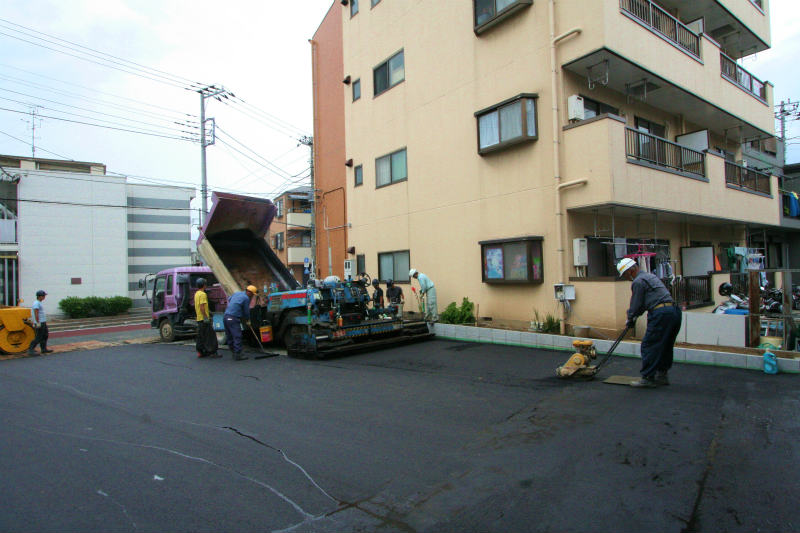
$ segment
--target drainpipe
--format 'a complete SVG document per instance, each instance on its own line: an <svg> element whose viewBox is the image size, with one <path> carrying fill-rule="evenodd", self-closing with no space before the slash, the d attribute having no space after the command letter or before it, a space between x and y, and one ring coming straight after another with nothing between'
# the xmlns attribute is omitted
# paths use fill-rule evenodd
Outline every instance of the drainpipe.
<svg viewBox="0 0 800 533"><path fill-rule="evenodd" d="M582 30L578 28L574 28L556 37L555 30L555 0L549 0L548 5L550 49L551 77L552 121L554 178L556 186L555 190L556 202L555 210L557 231L556 237L559 262L558 274L560 284L564 282L565 270L563 226L561 200L561 189L572 185L585 184L586 180L579 180L562 184L560 172L560 129L559 106L558 79L559 72L557 60L556 47L559 42L570 36L580 34ZM560 331L563 335L566 330L565 324L566 310L562 304L560 314Z"/></svg>

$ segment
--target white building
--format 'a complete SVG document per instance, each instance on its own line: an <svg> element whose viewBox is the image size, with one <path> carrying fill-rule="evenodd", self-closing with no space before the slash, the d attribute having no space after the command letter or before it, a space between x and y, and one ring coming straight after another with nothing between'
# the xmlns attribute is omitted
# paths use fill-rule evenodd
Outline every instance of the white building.
<svg viewBox="0 0 800 533"><path fill-rule="evenodd" d="M191 264L192 241L191 236L190 203L195 191L190 188L131 184L123 177L106 175L104 164L6 156L0 156L0 304L13 305L21 299L25 307L31 305L38 289L47 290L51 314L58 314L57 303L66 296L130 296L134 301L134 307L146 305L137 281L145 275L166 268Z"/></svg>

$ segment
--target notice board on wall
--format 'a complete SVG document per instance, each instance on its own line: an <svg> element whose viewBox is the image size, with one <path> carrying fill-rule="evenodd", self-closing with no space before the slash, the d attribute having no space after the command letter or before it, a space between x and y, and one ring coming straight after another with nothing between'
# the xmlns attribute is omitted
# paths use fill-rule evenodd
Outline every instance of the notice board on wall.
<svg viewBox="0 0 800 533"><path fill-rule="evenodd" d="M700 247L685 247L681 248L681 254L682 274L684 277L689 276L707 276L710 272L715 270L714 265L714 251L712 246L702 246Z"/></svg>

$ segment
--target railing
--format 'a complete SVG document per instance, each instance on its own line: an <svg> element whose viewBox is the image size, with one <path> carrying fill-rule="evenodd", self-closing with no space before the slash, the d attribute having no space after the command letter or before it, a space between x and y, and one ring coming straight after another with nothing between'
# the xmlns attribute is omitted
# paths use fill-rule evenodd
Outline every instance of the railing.
<svg viewBox="0 0 800 533"><path fill-rule="evenodd" d="M620 8L632 15L668 39L696 57L700 58L700 37L676 18L649 0L620 0Z"/></svg>
<svg viewBox="0 0 800 533"><path fill-rule="evenodd" d="M709 305L713 303L713 299L711 289L711 276L692 276L678 278L672 283L668 280L664 280L676 304L686 309Z"/></svg>
<svg viewBox="0 0 800 533"><path fill-rule="evenodd" d="M626 155L630 158L650 163L657 166L705 177L705 154L659 137L630 128L626 128Z"/></svg>
<svg viewBox="0 0 800 533"><path fill-rule="evenodd" d="M771 175L727 161L725 163L725 173L726 183L735 186L739 188L753 191L764 194L771 195Z"/></svg>
<svg viewBox="0 0 800 533"><path fill-rule="evenodd" d="M739 65L732 59L720 51L721 71L723 76L743 89L752 94L766 103L766 89L765 84Z"/></svg>

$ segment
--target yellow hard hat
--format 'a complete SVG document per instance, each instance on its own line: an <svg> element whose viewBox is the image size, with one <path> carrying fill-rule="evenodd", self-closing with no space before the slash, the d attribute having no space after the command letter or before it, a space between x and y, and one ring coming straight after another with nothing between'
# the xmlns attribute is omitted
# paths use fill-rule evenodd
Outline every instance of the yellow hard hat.
<svg viewBox="0 0 800 533"><path fill-rule="evenodd" d="M254 294L255 294L259 291L258 290L254 285L251 285L247 286L246 290Z"/></svg>

